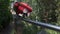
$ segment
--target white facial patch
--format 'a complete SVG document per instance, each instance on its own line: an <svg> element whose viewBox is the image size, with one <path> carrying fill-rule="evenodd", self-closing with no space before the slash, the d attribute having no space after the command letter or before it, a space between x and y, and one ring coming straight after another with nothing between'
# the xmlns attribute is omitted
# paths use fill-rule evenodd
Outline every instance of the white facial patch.
<svg viewBox="0 0 60 34"><path fill-rule="evenodd" d="M27 13L28 11L29 10L25 9L24 8L23 13Z"/></svg>

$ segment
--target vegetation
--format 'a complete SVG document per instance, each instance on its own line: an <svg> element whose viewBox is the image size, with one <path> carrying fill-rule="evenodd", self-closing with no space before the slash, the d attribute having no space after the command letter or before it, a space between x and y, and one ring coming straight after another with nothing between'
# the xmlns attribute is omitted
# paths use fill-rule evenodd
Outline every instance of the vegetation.
<svg viewBox="0 0 60 34"><path fill-rule="evenodd" d="M33 8L33 12L31 14L29 18L36 21L39 21L52 24L60 26L60 14L59 16L60 10L60 0L19 0L17 1L22 1L27 3ZM6 25L10 25L9 24L12 19L12 16L10 12L9 7L10 0L0 0L0 28L4 28L8 26ZM37 26L33 24L28 23L24 21L23 20L24 25L25 25L23 29L24 29L23 32L23 34L36 34L42 30L40 26ZM60 34L59 32L53 30L45 29L46 32L50 34Z"/></svg>
<svg viewBox="0 0 60 34"><path fill-rule="evenodd" d="M9 5L10 1L8 0L0 0L0 28L4 28L8 26L12 18L12 16L9 9Z"/></svg>
<svg viewBox="0 0 60 34"><path fill-rule="evenodd" d="M33 9L33 11L30 16L29 18L33 20L39 21L52 24L57 25L59 25L59 19L58 19L60 15L59 14L59 10L57 9L60 9L59 6L60 8L59 3L60 5L59 1L60 2L59 0L23 0L23 2L25 2L29 4ZM27 33L34 34L38 34L36 33L41 31L41 27L39 26L33 25L35 24L30 24L31 25L27 25L27 27L25 27L24 31L25 33L23 34L29 34ZM46 29L45 31L50 34L58 34L60 33L52 30ZM28 24L30 23L26 23ZM26 24L25 23L25 25L26 25Z"/></svg>

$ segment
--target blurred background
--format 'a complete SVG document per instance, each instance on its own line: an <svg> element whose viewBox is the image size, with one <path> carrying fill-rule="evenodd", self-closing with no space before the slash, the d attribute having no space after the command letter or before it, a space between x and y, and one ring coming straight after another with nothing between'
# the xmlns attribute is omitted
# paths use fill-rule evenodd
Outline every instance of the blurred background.
<svg viewBox="0 0 60 34"><path fill-rule="evenodd" d="M13 4L14 4L14 2L25 2L28 3L33 8L33 10L29 18L32 20L35 20L35 21L40 21L45 23L53 24L54 25L60 26L60 0L0 0L0 33L4 28L8 27L9 24L12 23L14 20L13 20L13 16L12 13L15 13L13 12ZM57 31L51 30L50 29L47 29L47 28L43 29L41 26L38 26L33 24L27 23L28 22L22 21L22 24L23 24L23 30L22 31L23 31L23 34L40 34L42 30L44 34L45 31L47 34L60 34L60 32ZM15 34L13 33L16 30L12 29L12 33L11 34ZM13 25L12 26L13 26ZM44 30L44 31L43 30Z"/></svg>

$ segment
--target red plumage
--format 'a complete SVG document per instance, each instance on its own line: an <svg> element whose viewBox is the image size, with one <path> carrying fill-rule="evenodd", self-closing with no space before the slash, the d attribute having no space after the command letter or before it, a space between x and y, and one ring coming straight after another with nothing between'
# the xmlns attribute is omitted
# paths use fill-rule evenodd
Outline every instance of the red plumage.
<svg viewBox="0 0 60 34"><path fill-rule="evenodd" d="M22 2L17 2L13 5L18 8L16 8L17 10L16 11L19 15L19 13L23 13L23 10L26 9L28 10L28 14L30 12L32 12L32 8L26 3Z"/></svg>

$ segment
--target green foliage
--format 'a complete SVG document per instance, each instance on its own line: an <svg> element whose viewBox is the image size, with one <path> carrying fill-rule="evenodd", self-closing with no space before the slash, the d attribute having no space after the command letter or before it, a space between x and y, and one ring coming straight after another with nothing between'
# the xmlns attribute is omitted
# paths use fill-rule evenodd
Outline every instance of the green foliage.
<svg viewBox="0 0 60 34"><path fill-rule="evenodd" d="M10 22L12 18L12 16L9 9L9 5L10 1L8 0L0 0L0 29L2 26L2 28L9 25Z"/></svg>
<svg viewBox="0 0 60 34"><path fill-rule="evenodd" d="M39 11L38 15L41 19L42 23L43 21L46 22L57 22L58 15L56 11L55 11L57 8L57 4L56 6L57 2L58 1L52 0L37 0L38 5L37 3L37 5L41 8L39 8L40 13ZM39 14L40 14L40 15L39 16Z"/></svg>
<svg viewBox="0 0 60 34"><path fill-rule="evenodd" d="M57 23L57 20L59 16L58 16L58 14L60 10L60 0L23 0L23 2L27 2L33 8L33 12L31 14L29 18L33 20L39 20L39 21L51 23L50 24L53 24L55 25L57 24L60 25L60 23ZM27 25L28 23L25 24L26 26L24 27L24 34L36 34L39 31L40 32L41 28L33 24L31 24L31 26L30 25ZM45 30L50 34L59 34L60 33L52 30L48 30L48 29ZM36 16L39 17L36 19ZM60 20L60 18L59 19ZM46 19L44 20L44 19ZM45 21L46 20L46 21ZM60 22L60 21L59 21Z"/></svg>

